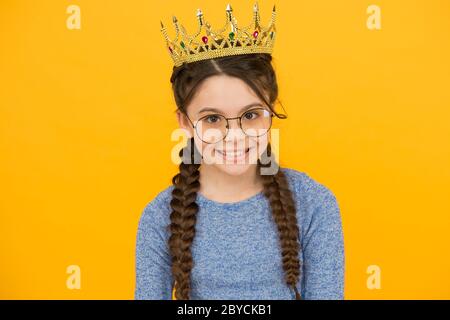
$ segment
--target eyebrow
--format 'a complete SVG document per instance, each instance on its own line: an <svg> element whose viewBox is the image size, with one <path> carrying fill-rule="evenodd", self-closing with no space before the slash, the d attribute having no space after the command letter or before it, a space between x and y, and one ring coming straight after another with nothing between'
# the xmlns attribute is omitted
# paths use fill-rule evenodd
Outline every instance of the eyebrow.
<svg viewBox="0 0 450 320"><path fill-rule="evenodd" d="M202 108L197 114L200 114L204 112L211 112L222 113L222 111L218 109L211 107L204 107L206 108ZM239 113L241 113L248 109L252 107L259 106L263 107L263 106L260 102L256 102L245 106L240 109Z"/></svg>

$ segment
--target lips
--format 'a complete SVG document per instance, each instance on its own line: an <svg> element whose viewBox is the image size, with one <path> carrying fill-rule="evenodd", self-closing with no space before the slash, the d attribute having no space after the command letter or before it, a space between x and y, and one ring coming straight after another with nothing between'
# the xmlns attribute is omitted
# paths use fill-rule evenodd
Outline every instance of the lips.
<svg viewBox="0 0 450 320"><path fill-rule="evenodd" d="M250 148L246 148L248 149L234 150L216 150L219 154L225 157L229 157L233 158L234 157L238 157L243 156L246 152L247 154Z"/></svg>

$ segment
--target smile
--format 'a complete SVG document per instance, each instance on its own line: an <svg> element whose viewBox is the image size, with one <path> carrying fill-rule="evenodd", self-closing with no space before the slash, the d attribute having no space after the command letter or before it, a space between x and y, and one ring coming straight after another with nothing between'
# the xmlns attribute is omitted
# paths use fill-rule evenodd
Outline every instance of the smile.
<svg viewBox="0 0 450 320"><path fill-rule="evenodd" d="M222 157L227 158L235 158L233 159L241 158L245 157L248 153L250 149L251 148L248 148L244 150L232 150L234 151L227 150L229 151L223 150L216 150Z"/></svg>

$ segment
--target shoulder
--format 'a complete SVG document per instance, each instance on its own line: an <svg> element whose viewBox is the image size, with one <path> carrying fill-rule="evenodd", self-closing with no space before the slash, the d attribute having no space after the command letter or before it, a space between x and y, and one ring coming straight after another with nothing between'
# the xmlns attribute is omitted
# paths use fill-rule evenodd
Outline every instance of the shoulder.
<svg viewBox="0 0 450 320"><path fill-rule="evenodd" d="M149 224L162 226L167 224L170 219L170 214L171 210L170 205L170 201L172 196L173 184L165 188L159 192L149 201L145 204L141 213L139 220L139 226L142 227Z"/></svg>
<svg viewBox="0 0 450 320"><path fill-rule="evenodd" d="M341 228L341 215L339 205L335 195L331 189L324 184L314 179L306 173L294 169L282 168L294 194L297 208L297 215L305 238L310 237L317 229L332 231L336 231L340 232Z"/></svg>
<svg viewBox="0 0 450 320"><path fill-rule="evenodd" d="M333 215L339 215L339 206L335 194L326 184L315 179L306 173L292 168L281 168L287 179L295 198L298 207L299 217L303 222L308 224L312 219Z"/></svg>
<svg viewBox="0 0 450 320"><path fill-rule="evenodd" d="M319 202L331 198L335 198L335 196L331 189L325 184L313 178L306 173L292 168L287 168L283 167L281 169L285 175L292 190L296 195L300 195L304 197L306 201L310 202L311 201Z"/></svg>

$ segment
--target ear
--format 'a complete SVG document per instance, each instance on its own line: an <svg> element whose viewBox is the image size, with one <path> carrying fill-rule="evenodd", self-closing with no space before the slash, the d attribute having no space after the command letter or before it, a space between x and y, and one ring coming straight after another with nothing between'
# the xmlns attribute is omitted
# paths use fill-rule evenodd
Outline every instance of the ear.
<svg viewBox="0 0 450 320"><path fill-rule="evenodd" d="M179 124L180 128L184 129L185 131L189 133L189 137L190 139L193 135L193 129L191 124L184 113L179 110L176 111L176 112L178 124Z"/></svg>

